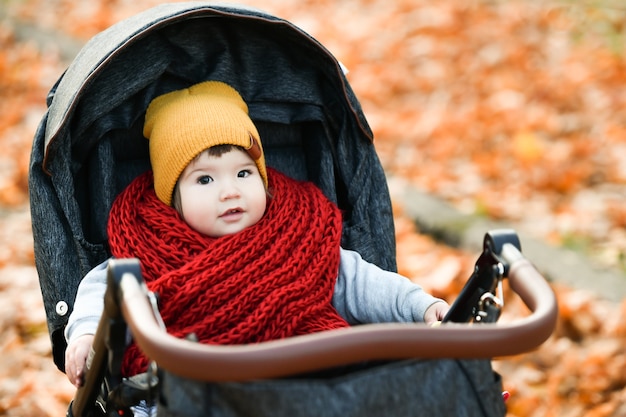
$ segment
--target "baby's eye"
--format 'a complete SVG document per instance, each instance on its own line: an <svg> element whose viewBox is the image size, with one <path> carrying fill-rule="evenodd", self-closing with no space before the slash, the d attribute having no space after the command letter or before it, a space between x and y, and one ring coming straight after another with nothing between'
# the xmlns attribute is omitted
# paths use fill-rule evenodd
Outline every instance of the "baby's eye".
<svg viewBox="0 0 626 417"><path fill-rule="evenodd" d="M203 175L199 177L198 176L197 183L200 184L204 185L213 182L213 178L207 175Z"/></svg>
<svg viewBox="0 0 626 417"><path fill-rule="evenodd" d="M247 169L245 169L238 172L238 178L243 178L247 177L252 174L251 170Z"/></svg>

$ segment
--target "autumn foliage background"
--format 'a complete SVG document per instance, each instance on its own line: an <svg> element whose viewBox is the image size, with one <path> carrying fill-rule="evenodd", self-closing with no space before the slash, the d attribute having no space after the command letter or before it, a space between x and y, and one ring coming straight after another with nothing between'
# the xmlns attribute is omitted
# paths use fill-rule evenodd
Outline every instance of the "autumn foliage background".
<svg viewBox="0 0 626 417"><path fill-rule="evenodd" d="M323 43L350 70L349 78L375 133L377 149L389 178L401 180L445 200L462 212L500 220L547 243L573 249L601 267L626 271L626 7L620 1L426 0L248 0L250 4L296 23ZM160 2L153 0L94 0L89 2L61 0L2 0L0 10L0 297L0 416L63 415L74 389L53 365L33 257L27 189L28 160L32 138L45 109L45 95L69 62L62 54L67 39L80 44L112 24ZM537 351L511 358L497 358L494 362L512 396L508 403L509 416L626 416L626 303L605 300L583 288L569 288L556 281L552 283L559 300L560 318L556 334ZM451 302L469 275L477 254L462 248L451 248L420 232L403 211L403 202L395 196L399 271ZM512 320L527 313L514 299L507 305L504 320ZM23 28L38 28L31 37ZM50 34L43 41L36 33Z"/></svg>

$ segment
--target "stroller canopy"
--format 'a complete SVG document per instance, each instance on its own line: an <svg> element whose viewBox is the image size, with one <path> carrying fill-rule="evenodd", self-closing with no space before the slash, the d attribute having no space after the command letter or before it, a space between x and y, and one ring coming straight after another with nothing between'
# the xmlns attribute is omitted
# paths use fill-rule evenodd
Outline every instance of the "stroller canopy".
<svg viewBox="0 0 626 417"><path fill-rule="evenodd" d="M48 109L34 138L29 177L35 256L57 366L63 370L65 344L63 332L80 280L90 269L110 256L107 245L106 226L108 213L114 199L137 175L149 169L148 144L142 134L145 111L150 101L158 95L206 80L223 80L241 92L262 138L267 164L295 178L314 181L330 199L338 204L344 215L343 247L360 252L363 258L389 270L395 270L395 241L392 212L385 176L373 146L372 133L339 62L321 44L291 23L254 9L197 2L161 5L114 25L88 42L49 93Z"/></svg>

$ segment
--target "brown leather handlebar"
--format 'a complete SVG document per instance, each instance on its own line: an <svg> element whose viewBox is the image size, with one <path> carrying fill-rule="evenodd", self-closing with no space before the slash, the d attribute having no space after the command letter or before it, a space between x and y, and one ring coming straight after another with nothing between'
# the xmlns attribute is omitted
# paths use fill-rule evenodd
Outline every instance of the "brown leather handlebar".
<svg viewBox="0 0 626 417"><path fill-rule="evenodd" d="M206 345L176 338L166 333L159 325L143 287L132 274L125 274L121 280L121 310L135 340L146 355L157 362L160 367L180 376L203 381L241 381L288 376L362 361L415 358L491 358L525 353L536 348L550 336L555 327L558 313L555 295L543 277L526 258L519 257L511 262L508 275L509 285L531 311L530 315L508 324L485 324L475 325L447 323L437 327L429 327L420 323L402 324L398 323L370 324L250 345Z"/></svg>

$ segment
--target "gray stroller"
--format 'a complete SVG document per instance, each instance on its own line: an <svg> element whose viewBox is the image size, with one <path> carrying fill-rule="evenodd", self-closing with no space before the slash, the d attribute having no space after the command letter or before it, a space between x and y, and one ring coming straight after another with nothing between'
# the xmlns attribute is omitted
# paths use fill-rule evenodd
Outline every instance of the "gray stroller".
<svg viewBox="0 0 626 417"><path fill-rule="evenodd" d="M251 116L263 138L268 165L294 178L313 181L344 213L342 246L359 252L365 259L385 269L395 270L395 242L391 206L384 173L372 144L372 132L337 60L317 41L287 21L253 9L236 6L193 2L164 4L116 24L88 42L50 92L47 111L34 138L29 179L35 253L56 366L64 372L64 330L81 278L96 265L109 258L106 231L107 215L114 199L135 177L150 169L147 144L141 133L146 106L155 96L208 79L222 80L236 87L247 99ZM68 409L68 416L132 415L131 407L143 399L158 405L158 416L384 416L397 415L504 416L501 379L492 369L490 358L528 352L547 340L555 326L557 310L554 294L543 278L522 254L520 242L513 230L498 230L485 233L484 249L469 280L441 327L431 328L418 324L387 324L365 325L252 345L210 346L172 337L162 328L154 296L144 286L137 260L119 259L109 264L105 309L96 335L85 383ZM496 289L504 277L529 308L532 314L509 325L496 324L500 307ZM128 333L154 363L145 373L134 379L121 378L120 367Z"/></svg>

